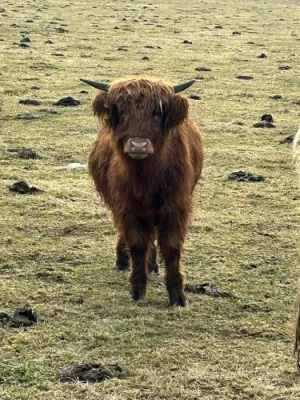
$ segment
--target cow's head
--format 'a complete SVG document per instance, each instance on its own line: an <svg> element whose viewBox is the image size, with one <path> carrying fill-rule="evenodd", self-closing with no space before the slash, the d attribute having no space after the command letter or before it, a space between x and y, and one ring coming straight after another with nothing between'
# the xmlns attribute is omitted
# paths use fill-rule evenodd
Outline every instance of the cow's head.
<svg viewBox="0 0 300 400"><path fill-rule="evenodd" d="M94 87L100 89L93 102L94 113L109 127L112 134L113 140L117 148L121 153L134 159L144 159L149 157L160 150L166 142L166 138L176 126L180 125L188 115L188 103L187 99L178 93L192 85L196 81L190 81L180 85L172 86L165 83L147 78L133 78L125 80L115 81L111 85L82 79L82 81Z"/></svg>

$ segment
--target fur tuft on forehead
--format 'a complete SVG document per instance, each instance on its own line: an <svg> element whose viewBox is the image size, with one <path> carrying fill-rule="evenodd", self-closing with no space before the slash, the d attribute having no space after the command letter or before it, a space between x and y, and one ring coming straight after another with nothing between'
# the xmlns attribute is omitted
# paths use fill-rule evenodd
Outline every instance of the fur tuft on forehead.
<svg viewBox="0 0 300 400"><path fill-rule="evenodd" d="M114 104L127 107L142 108L155 108L157 107L162 108L162 104L168 104L175 95L172 86L161 81L145 78L133 79L114 81L110 87L107 98L108 104Z"/></svg>

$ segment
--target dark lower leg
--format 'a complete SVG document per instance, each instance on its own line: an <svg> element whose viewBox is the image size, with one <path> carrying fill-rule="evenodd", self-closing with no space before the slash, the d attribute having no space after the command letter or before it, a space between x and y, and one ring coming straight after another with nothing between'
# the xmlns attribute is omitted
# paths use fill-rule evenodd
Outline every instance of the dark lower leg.
<svg viewBox="0 0 300 400"><path fill-rule="evenodd" d="M151 249L150 254L150 255L148 263L148 269L149 273L158 273L159 271L159 266L157 263L157 250L155 245L154 243Z"/></svg>
<svg viewBox="0 0 300 400"><path fill-rule="evenodd" d="M170 305L175 305L185 307L187 303L184 293L184 279L183 275L181 271L180 260L180 250L175 248L167 247L162 249L162 255L165 261L166 269L166 286L168 291L169 297Z"/></svg>
<svg viewBox="0 0 300 400"><path fill-rule="evenodd" d="M163 213L159 216L158 235L158 243L162 257L165 263L166 271L166 286L168 291L170 303L171 305L186 306L187 302L184 293L184 277L181 271L181 265L180 261L187 225L190 207L190 198L187 198L185 202L179 203L172 213Z"/></svg>
<svg viewBox="0 0 300 400"><path fill-rule="evenodd" d="M129 279L131 286L131 296L133 300L139 300L144 298L146 294L146 287L148 276L147 272L148 252L147 246L140 246L136 245L130 247L130 251L132 259L132 271Z"/></svg>
<svg viewBox="0 0 300 400"><path fill-rule="evenodd" d="M129 251L126 245L125 241L121 235L120 235L118 239L118 241L116 249L116 268L120 270L125 270L129 269Z"/></svg>

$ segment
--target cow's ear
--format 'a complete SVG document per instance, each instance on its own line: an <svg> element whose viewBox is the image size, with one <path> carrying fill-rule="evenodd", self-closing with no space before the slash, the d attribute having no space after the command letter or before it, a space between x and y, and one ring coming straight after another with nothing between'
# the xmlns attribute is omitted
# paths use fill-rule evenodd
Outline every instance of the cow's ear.
<svg viewBox="0 0 300 400"><path fill-rule="evenodd" d="M164 124L166 129L170 129L181 124L188 115L189 104L187 99L184 97L180 95L173 95L172 99L164 113Z"/></svg>
<svg viewBox="0 0 300 400"><path fill-rule="evenodd" d="M96 96L93 101L92 106L94 111L94 115L97 115L100 119L105 120L109 118L109 109L107 106L107 93L103 91L100 91Z"/></svg>

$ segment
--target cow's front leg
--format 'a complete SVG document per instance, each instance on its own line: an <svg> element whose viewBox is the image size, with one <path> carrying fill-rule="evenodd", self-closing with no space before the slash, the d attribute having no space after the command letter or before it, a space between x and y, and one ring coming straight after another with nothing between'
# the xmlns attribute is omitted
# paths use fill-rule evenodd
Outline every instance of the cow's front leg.
<svg viewBox="0 0 300 400"><path fill-rule="evenodd" d="M150 254L149 255L152 241L153 243L154 229L147 220L137 217L130 213L126 213L120 222L118 229L121 232L125 242L130 252L131 260L131 273L129 278L130 286L130 294L133 300L138 300L143 299L146 294L146 288L148 277L148 265Z"/></svg>
<svg viewBox="0 0 300 400"><path fill-rule="evenodd" d="M146 288L148 277L147 264L148 266L148 247L146 243L142 244L137 244L130 246L130 250L132 259L132 269L131 274L129 279L130 285L130 294L133 300L140 300L144 298L146 294Z"/></svg>
<svg viewBox="0 0 300 400"><path fill-rule="evenodd" d="M165 244L162 250L162 256L165 261L166 271L166 285L168 292L170 305L180 306L185 307L187 304L186 298L184 292L184 277L181 271L181 266L180 261L181 251L180 246L171 247Z"/></svg>
<svg viewBox="0 0 300 400"><path fill-rule="evenodd" d="M186 227L188 218L188 214L182 213L180 218L176 215L163 216L160 221L158 241L162 257L165 263L166 271L166 285L169 296L170 305L173 305L185 307L187 304L186 298L184 292L184 277L181 268L181 262L180 262L184 239L186 232Z"/></svg>

